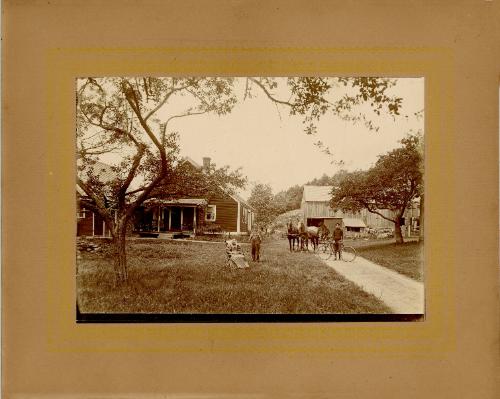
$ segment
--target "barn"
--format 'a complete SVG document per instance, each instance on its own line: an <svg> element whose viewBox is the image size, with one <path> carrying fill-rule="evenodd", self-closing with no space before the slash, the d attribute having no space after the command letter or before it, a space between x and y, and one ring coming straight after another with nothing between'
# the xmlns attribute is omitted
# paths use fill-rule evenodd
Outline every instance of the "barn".
<svg viewBox="0 0 500 399"><path fill-rule="evenodd" d="M324 223L330 230L334 227L338 222L349 235L363 235L368 228L380 229L381 228L393 228L394 224L390 221L383 218L377 214L371 213L364 209L357 213L347 212L332 209L329 204L331 196L332 186L321 186L305 185L304 188L301 207L305 224L309 226L318 226ZM412 224L412 228L418 225L419 215L419 202L418 199L412 202L412 207L405 212L406 226ZM387 210L378 211L386 217L392 217L391 211Z"/></svg>
<svg viewBox="0 0 500 399"><path fill-rule="evenodd" d="M363 233L367 226L364 221L361 213L345 213L339 210L335 210L330 207L329 203L331 196L332 186L321 186L305 185L303 193L301 207L305 224L308 226L319 226L323 224L331 231L335 226L337 222L347 231Z"/></svg>
<svg viewBox="0 0 500 399"><path fill-rule="evenodd" d="M213 232L222 232L234 234L247 234L251 231L255 216L253 208L241 197L237 194L228 193L211 198L177 198L168 200L157 198L148 199L142 206L138 208L134 217L134 230L142 235L155 234L162 238L168 238L180 233L192 236L204 231ZM98 215L79 206L77 235L108 236L109 232L106 225ZM109 165L98 163L97 166L101 172L101 179L109 181L113 176L108 175L111 171ZM189 162L195 168L199 169L203 167L186 156L185 162ZM205 165L211 161L208 157L203 159Z"/></svg>

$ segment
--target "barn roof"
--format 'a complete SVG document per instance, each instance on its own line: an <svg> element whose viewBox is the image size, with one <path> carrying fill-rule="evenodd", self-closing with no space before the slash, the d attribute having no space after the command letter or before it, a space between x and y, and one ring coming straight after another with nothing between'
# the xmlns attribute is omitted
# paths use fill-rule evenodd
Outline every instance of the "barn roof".
<svg viewBox="0 0 500 399"><path fill-rule="evenodd" d="M331 198L331 193L333 186L321 186L305 185L303 195L304 201L309 202L329 202Z"/></svg>

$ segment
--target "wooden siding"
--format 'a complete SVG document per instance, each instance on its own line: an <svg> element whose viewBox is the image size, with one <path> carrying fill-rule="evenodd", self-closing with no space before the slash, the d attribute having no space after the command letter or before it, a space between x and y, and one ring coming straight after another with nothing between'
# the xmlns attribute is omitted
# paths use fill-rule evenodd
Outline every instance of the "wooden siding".
<svg viewBox="0 0 500 399"><path fill-rule="evenodd" d="M86 211L85 214L85 218L81 218L77 219L77 236L90 236L93 234L92 227L93 229L92 212L90 211Z"/></svg>
<svg viewBox="0 0 500 399"><path fill-rule="evenodd" d="M345 213L339 210L335 211L329 207L328 202L308 202L302 201L302 211L304 215L304 222L311 218L354 218L362 220L367 227L376 228L390 228L394 227L394 223L376 214L369 212L365 209L361 210L359 213L345 212ZM419 218L419 211L418 206L414 206L413 209L407 210L405 213L405 218L409 220L412 217ZM390 218L394 218L394 212L387 210L380 210L379 212L385 216Z"/></svg>
<svg viewBox="0 0 500 399"><path fill-rule="evenodd" d="M302 208L304 219L310 218L323 217L337 217L343 213L339 211L335 212L329 205L328 202L302 202Z"/></svg>
<svg viewBox="0 0 500 399"><path fill-rule="evenodd" d="M221 226L224 231L229 232L237 232L237 227L238 205L236 201L231 198L232 197L226 196L228 197L221 197L215 198L209 201L209 205L216 205L216 218L215 223Z"/></svg>
<svg viewBox="0 0 500 399"><path fill-rule="evenodd" d="M77 219L77 236L103 236L103 228L104 220L98 215L100 214L95 214L95 218L93 223L93 212L87 210L85 217L81 219ZM110 237L110 230L106 225L105 235ZM94 231L92 230L94 223Z"/></svg>
<svg viewBox="0 0 500 399"><path fill-rule="evenodd" d="M248 223L250 216L251 218L250 209L243 204L241 204L241 210L240 208L241 213L240 218L241 216L240 227L241 232L245 232L244 233L249 231L248 227ZM246 213L246 217L245 218L244 213Z"/></svg>

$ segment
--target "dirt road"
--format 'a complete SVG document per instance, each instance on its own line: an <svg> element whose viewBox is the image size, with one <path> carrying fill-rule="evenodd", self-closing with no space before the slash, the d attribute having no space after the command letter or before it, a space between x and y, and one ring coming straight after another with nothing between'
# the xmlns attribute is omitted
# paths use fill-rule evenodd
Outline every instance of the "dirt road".
<svg viewBox="0 0 500 399"><path fill-rule="evenodd" d="M334 261L333 257L328 260L325 259L325 255L317 254L324 262L346 278L359 286L365 291L375 295L388 305L396 314L424 314L424 284L389 269L378 265L359 256L352 262Z"/></svg>

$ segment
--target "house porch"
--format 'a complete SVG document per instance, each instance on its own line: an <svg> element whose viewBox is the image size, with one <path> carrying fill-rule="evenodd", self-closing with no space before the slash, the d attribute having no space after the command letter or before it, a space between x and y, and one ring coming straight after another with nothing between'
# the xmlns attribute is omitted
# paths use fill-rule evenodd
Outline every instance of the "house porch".
<svg viewBox="0 0 500 399"><path fill-rule="evenodd" d="M136 229L139 233L144 232L172 234L179 233L194 235L203 217L204 213L202 206L206 204L206 201L201 199L192 199L190 200L164 201L157 201L153 204L149 203L146 207L140 209L137 214L137 218Z"/></svg>

